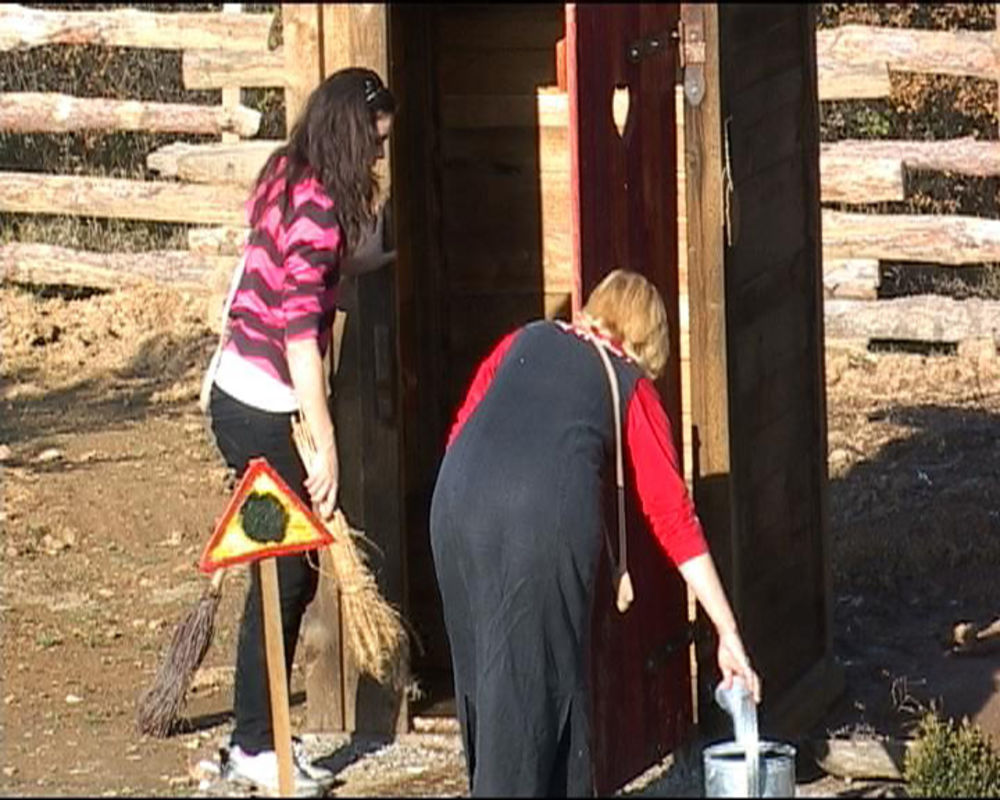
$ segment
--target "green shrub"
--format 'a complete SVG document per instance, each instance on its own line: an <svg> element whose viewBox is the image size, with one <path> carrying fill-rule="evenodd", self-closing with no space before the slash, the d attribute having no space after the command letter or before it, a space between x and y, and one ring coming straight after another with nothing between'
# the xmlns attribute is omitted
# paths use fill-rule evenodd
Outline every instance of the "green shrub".
<svg viewBox="0 0 1000 800"><path fill-rule="evenodd" d="M960 725L940 720L935 713L929 712L921 719L917 740L905 757L904 774L909 795L919 797L1000 797L1000 755L994 750L988 737L965 718Z"/></svg>

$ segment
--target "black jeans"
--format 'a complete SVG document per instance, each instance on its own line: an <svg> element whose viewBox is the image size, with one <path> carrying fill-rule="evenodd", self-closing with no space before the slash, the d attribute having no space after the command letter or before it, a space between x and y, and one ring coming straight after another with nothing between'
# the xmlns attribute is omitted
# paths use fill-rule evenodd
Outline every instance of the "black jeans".
<svg viewBox="0 0 1000 800"><path fill-rule="evenodd" d="M240 402L218 388L213 386L210 405L211 423L218 447L227 463L241 476L251 458L263 456L308 506L312 503L304 486L305 469L291 438L291 415L261 411ZM251 582L245 604L238 640L234 704L235 726L230 742L250 754L274 748L264 640L259 566L255 563L250 566ZM305 609L314 597L318 583L318 572L308 563L306 554L292 554L276 558L287 676L290 676L296 646Z"/></svg>

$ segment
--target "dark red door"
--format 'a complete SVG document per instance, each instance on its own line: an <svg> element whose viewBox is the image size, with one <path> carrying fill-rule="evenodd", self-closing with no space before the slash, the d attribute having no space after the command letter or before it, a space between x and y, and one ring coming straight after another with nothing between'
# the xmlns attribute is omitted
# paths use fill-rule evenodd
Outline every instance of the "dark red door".
<svg viewBox="0 0 1000 800"><path fill-rule="evenodd" d="M675 80L677 65L678 4L568 4L567 9L567 84L569 95L574 214L575 306L615 266L642 272L659 288L667 304L673 357L658 387L674 426L675 444L682 453L678 308ZM685 587L678 573L657 551L632 493L629 500L629 565L637 599L624 616L614 608L607 561L602 562L595 601L592 656L595 770L598 792L607 795L663 757L689 732L692 718ZM620 134L612 111L616 89L629 94L628 111ZM615 530L612 509L607 528Z"/></svg>

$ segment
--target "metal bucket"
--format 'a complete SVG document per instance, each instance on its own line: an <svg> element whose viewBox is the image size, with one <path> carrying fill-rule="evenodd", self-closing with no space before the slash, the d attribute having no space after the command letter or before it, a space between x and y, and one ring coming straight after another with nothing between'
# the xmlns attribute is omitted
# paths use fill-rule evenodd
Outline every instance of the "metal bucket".
<svg viewBox="0 0 1000 800"><path fill-rule="evenodd" d="M734 741L725 741L706 747L703 752L705 797L795 797L795 746L779 742L760 741L759 782L759 792L748 792L745 752L743 746Z"/></svg>

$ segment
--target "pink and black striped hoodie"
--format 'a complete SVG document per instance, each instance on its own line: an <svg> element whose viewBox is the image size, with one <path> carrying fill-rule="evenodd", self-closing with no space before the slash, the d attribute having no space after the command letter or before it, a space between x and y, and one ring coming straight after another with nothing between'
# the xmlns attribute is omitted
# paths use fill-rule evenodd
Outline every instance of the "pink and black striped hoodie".
<svg viewBox="0 0 1000 800"><path fill-rule="evenodd" d="M261 197L266 197L264 209L251 232L245 251L245 268L229 312L230 336L222 354L215 382L224 391L244 403L263 410L284 413L298 409L287 363L286 346L289 341L311 338L318 340L321 356L327 353L336 306L337 290L344 240L334 214L334 203L318 179L310 175L294 185L288 210L282 211L281 197L285 191L284 162L277 164L276 177L259 185L246 204L248 219Z"/></svg>

